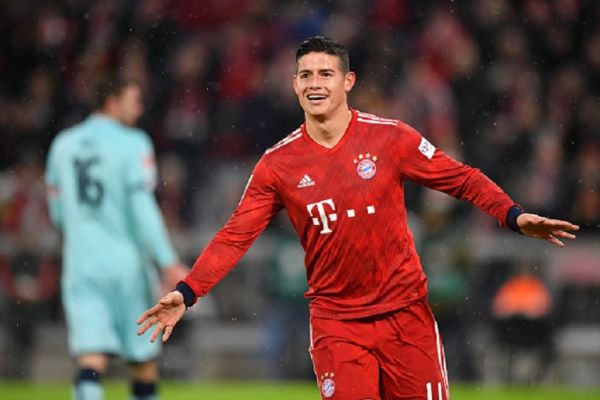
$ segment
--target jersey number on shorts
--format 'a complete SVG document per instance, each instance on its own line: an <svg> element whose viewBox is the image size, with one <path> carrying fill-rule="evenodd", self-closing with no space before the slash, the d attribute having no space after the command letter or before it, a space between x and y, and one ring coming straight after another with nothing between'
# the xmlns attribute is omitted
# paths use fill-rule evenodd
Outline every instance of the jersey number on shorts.
<svg viewBox="0 0 600 400"><path fill-rule="evenodd" d="M95 208L101 205L103 199L104 191L102 183L99 179L93 177L90 173L93 166L99 164L100 161L98 157L92 157L85 159L75 158L74 163L76 174L78 193L78 199L81 204Z"/></svg>

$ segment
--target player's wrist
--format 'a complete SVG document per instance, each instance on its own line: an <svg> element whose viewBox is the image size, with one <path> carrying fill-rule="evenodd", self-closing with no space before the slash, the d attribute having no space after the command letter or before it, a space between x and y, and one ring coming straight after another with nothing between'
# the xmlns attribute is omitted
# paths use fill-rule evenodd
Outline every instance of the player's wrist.
<svg viewBox="0 0 600 400"><path fill-rule="evenodd" d="M517 220L521 214L525 213L524 209L520 206L516 204L509 208L506 217L506 225L519 234L523 234L519 227Z"/></svg>
<svg viewBox="0 0 600 400"><path fill-rule="evenodd" d="M175 290L176 291L180 292L182 294L185 306L188 308L194 305L197 299L197 297L189 285L182 281L181 281L176 285Z"/></svg>

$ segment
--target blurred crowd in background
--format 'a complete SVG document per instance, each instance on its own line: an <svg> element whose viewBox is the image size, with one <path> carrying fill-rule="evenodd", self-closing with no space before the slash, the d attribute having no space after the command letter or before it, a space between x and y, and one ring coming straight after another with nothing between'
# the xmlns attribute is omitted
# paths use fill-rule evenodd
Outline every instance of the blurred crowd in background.
<svg viewBox="0 0 600 400"><path fill-rule="evenodd" d="M593 238L579 253L579 265L598 264L600 212L600 4L592 0L457 1L359 0L322 1L148 0L56 0L52 1L10 0L0 2L0 304L5 347L15 349L0 368L0 375L26 376L26 350L19 354L16 349L31 343L40 314L60 322L61 315L58 291L60 240L49 223L45 208L44 163L51 139L61 130L87 117L97 81L114 71L139 81L144 89L146 112L140 124L154 139L162 178L157 194L175 243L190 263L234 209L252 166L264 150L296 128L304 119L289 80L295 69L294 51L301 40L320 33L333 37L349 48L351 67L359 76L349 104L360 110L409 123L440 148L460 160L481 169L529 211L578 222L583 237ZM492 295L506 278L521 272L537 275L556 298L551 277L566 279L546 250L499 257L500 250L489 250L478 258L473 250L477 237L504 234L493 219L447 196L408 185L407 201L413 231L429 276L432 301L445 336L451 375L464 380L481 378L473 336L480 321L490 322ZM268 333L269 352L281 377L310 377L305 330L302 257L288 224L277 219L245 263L257 273L240 268L215 293L215 319L260 320ZM573 289L582 300L562 312L553 311L552 326L559 325L563 316L577 314L600 323L597 310L600 278L592 273L572 280L587 283L584 291ZM560 305L571 304L561 291Z"/></svg>

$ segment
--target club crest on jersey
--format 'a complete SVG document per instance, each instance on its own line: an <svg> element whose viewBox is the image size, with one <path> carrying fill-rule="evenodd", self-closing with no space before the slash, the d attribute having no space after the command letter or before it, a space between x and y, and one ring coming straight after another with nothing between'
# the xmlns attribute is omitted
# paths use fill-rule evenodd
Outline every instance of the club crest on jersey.
<svg viewBox="0 0 600 400"><path fill-rule="evenodd" d="M331 372L330 373L326 373L320 376L321 386L321 391L324 397L328 398L333 396L335 392L335 387L334 374L335 373Z"/></svg>
<svg viewBox="0 0 600 400"><path fill-rule="evenodd" d="M359 176L364 179L371 179L376 173L377 169L376 165L377 157L368 153L364 155L359 153L358 157L353 160L356 165L356 171Z"/></svg>

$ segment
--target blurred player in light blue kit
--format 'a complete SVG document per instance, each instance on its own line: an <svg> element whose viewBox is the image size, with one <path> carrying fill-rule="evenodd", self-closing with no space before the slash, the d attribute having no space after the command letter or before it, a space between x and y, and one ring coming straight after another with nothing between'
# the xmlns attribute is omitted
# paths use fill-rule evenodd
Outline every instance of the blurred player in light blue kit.
<svg viewBox="0 0 600 400"><path fill-rule="evenodd" d="M136 83L119 78L110 78L97 88L97 111L79 124L58 134L51 146L47 162L46 177L51 218L64 234L62 289L63 301L69 333L69 347L78 367L72 396L78 400L98 400L103 398L101 378L108 368L108 355L115 354L122 356L130 365L132 384L131 391L132 399L141 400L157 399L158 368L156 361L160 347L137 335L134 328L138 316L155 302L158 292L158 273L151 263L150 257L159 265L165 285L172 287L187 274L187 268L180 264L168 237L160 211L154 196L157 174L152 143L145 132L132 127L143 113L140 88Z"/></svg>

